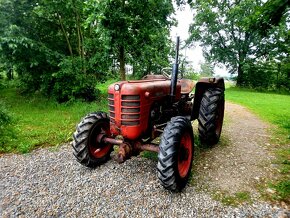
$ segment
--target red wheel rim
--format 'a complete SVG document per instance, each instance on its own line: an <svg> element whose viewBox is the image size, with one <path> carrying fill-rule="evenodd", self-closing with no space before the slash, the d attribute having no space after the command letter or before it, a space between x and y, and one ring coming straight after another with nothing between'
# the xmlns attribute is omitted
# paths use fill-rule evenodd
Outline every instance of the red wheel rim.
<svg viewBox="0 0 290 218"><path fill-rule="evenodd" d="M192 158L193 151L192 150L192 140L190 135L189 132L185 132L182 136L180 145L178 153L178 171L181 178L183 178L187 176L190 169Z"/></svg>
<svg viewBox="0 0 290 218"><path fill-rule="evenodd" d="M100 144L97 140L100 134L103 135L110 136L110 128L109 123L104 121L100 121L94 126L91 133L90 132L89 143L89 148L91 155L95 157L96 158L101 158L105 156L110 150L112 145L108 144L109 145Z"/></svg>

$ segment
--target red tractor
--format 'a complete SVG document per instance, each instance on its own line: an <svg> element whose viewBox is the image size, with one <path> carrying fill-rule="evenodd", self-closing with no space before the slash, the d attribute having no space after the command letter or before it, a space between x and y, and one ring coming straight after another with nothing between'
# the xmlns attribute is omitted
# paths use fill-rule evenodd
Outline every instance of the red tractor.
<svg viewBox="0 0 290 218"><path fill-rule="evenodd" d="M171 80L167 74L161 75L147 75L142 80L132 81L120 81L109 86L108 91L108 98L109 114L102 112L93 112L84 117L78 125L76 131L73 135L73 153L79 163L86 166L93 168L106 162L110 157L114 145L120 146L115 158L120 164L133 155L137 155L142 151L153 151L158 153L157 175L162 185L167 189L173 191L179 191L183 189L187 183L191 170L194 154L194 138L191 120L198 119L198 130L201 143L208 145L215 145L219 140L222 128L224 112L224 82L223 78L202 78L196 84L192 81L187 79L178 79L178 61L179 39L177 37L177 43L175 63L173 66ZM153 142L155 138L161 136L159 145ZM195 94L191 93L195 86Z"/></svg>

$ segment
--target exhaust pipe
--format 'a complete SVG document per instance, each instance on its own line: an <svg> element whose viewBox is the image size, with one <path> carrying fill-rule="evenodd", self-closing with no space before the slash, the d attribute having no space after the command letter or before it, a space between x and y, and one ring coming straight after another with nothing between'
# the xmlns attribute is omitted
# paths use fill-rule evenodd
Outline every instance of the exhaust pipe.
<svg viewBox="0 0 290 218"><path fill-rule="evenodd" d="M171 80L170 94L171 98L171 102L173 103L175 98L176 93L176 89L178 74L178 69L179 63L178 65L179 51L179 44L180 38L178 35L176 42L176 51L175 60L172 71Z"/></svg>

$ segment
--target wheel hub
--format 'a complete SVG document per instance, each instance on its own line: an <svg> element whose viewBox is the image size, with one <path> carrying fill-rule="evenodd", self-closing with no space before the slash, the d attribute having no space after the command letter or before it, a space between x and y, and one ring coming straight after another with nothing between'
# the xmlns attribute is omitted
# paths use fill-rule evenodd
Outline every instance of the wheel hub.
<svg viewBox="0 0 290 218"><path fill-rule="evenodd" d="M101 158L106 155L111 148L111 145L104 143L103 140L106 136L106 135L110 135L110 133L109 124L101 122L98 125L94 126L94 127L90 135L89 146L90 153L96 158Z"/></svg>
<svg viewBox="0 0 290 218"><path fill-rule="evenodd" d="M192 143L191 138L188 132L185 132L182 136L180 145L178 153L178 171L181 178L187 177L185 176L189 174L188 173L190 169L193 152L192 149Z"/></svg>
<svg viewBox="0 0 290 218"><path fill-rule="evenodd" d="M182 162L187 160L189 155L189 150L188 149L184 147L184 146L183 144L180 150L180 161Z"/></svg>

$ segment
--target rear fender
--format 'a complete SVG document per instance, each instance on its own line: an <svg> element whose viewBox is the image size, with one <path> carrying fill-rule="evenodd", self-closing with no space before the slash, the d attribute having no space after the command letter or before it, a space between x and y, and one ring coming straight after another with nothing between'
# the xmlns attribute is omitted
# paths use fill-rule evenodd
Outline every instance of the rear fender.
<svg viewBox="0 0 290 218"><path fill-rule="evenodd" d="M225 90L224 79L222 78L201 78L197 83L195 89L195 94L193 108L191 118L191 120L197 119L199 115L199 110L202 98L205 91L210 88L220 88L223 90Z"/></svg>

